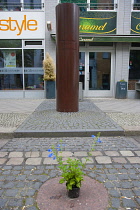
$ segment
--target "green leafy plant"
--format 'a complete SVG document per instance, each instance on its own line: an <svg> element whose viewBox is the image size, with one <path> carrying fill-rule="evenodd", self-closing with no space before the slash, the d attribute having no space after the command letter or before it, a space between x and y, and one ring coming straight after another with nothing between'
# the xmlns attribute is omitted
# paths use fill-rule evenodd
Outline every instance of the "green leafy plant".
<svg viewBox="0 0 140 210"><path fill-rule="evenodd" d="M74 158L69 158L65 161L60 154L61 154L63 147L62 141L60 139L59 145L58 143L55 147L54 145L49 149L47 150L51 153L47 156L50 157L51 157L55 160L56 159L58 163L58 167L61 171L62 173L62 177L59 182L59 183L63 184L62 183L66 182L66 186L68 190L72 190L73 187L81 188L81 182L85 179L82 177L86 174L83 171L86 166L87 161L89 161L89 157L85 157L85 161L83 163L81 160ZM89 152L93 151L96 144L97 143L101 143L100 137L100 133L98 133L97 136L92 135L93 141L93 142L90 147L90 149L88 153L88 156L91 156L91 153Z"/></svg>

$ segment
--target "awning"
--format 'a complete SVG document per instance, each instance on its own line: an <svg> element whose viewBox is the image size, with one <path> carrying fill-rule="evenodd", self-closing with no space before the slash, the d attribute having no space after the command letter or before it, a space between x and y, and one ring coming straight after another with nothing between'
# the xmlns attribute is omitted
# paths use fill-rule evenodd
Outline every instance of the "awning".
<svg viewBox="0 0 140 210"><path fill-rule="evenodd" d="M79 41L82 42L140 42L140 36L136 35L104 35L100 36L102 35L95 36L97 35L81 34L79 36ZM56 40L56 34L51 34L52 39L55 40Z"/></svg>

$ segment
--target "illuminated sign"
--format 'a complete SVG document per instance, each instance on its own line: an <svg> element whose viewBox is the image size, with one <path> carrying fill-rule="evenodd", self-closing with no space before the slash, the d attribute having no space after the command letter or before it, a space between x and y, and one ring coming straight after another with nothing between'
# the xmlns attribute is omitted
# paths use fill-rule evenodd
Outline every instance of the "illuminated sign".
<svg viewBox="0 0 140 210"><path fill-rule="evenodd" d="M80 20L79 29L80 33L84 33L101 34L116 34L116 13L109 12L105 13L97 12L96 13L92 12L82 12L80 15Z"/></svg>
<svg viewBox="0 0 140 210"><path fill-rule="evenodd" d="M4 12L0 17L0 39L13 39L39 38L44 38L45 36L45 17L44 13L40 12L23 12L25 13L20 12L16 13L12 12Z"/></svg>
<svg viewBox="0 0 140 210"><path fill-rule="evenodd" d="M15 19L13 19L10 17L7 19L0 19L0 31L16 31L16 30L18 31L17 36L21 35L21 34L23 30L36 31L37 29L38 22L37 21L32 19L28 20L27 19L26 15L25 14L21 23L19 23L19 21Z"/></svg>
<svg viewBox="0 0 140 210"><path fill-rule="evenodd" d="M140 34L140 16L139 12L132 12L131 19L131 34Z"/></svg>

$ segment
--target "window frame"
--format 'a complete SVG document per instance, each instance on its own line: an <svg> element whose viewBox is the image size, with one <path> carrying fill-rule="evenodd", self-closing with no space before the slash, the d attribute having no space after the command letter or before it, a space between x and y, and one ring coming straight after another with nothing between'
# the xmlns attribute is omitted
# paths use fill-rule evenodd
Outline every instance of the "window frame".
<svg viewBox="0 0 140 210"><path fill-rule="evenodd" d="M139 3L135 3L135 0L132 0L132 11L136 12L140 12L140 2ZM137 4L138 4L139 8L139 9L134 9L134 5Z"/></svg>

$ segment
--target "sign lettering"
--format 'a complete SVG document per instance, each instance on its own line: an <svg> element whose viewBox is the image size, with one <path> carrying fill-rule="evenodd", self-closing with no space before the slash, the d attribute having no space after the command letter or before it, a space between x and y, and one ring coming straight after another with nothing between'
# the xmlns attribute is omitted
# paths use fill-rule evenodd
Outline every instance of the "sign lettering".
<svg viewBox="0 0 140 210"><path fill-rule="evenodd" d="M21 23L17 22L19 21L15 19L13 19L10 17L7 19L0 19L0 31L16 31L19 33L15 34L18 36L22 34L23 30L26 31L26 30L31 31L35 31L38 29L37 25L38 27L38 23L37 21L33 19L27 20L27 18L25 14Z"/></svg>

